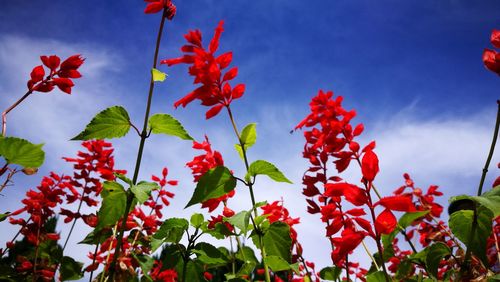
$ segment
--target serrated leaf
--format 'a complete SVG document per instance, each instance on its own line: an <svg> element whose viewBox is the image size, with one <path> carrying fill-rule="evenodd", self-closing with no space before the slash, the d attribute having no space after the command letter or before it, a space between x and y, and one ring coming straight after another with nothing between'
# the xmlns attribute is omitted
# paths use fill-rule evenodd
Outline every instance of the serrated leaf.
<svg viewBox="0 0 500 282"><path fill-rule="evenodd" d="M153 190L161 188L160 187L157 183L151 182L142 181L137 184L130 187L131 190L134 195L139 203L142 204L150 198L152 189Z"/></svg>
<svg viewBox="0 0 500 282"><path fill-rule="evenodd" d="M161 240L165 242L177 243L181 240L184 233L188 228L189 224L187 220L182 218L171 218L164 221L157 232L153 236L153 238Z"/></svg>
<svg viewBox="0 0 500 282"><path fill-rule="evenodd" d="M437 278L439 265L442 259L449 255L450 255L451 251L449 247L445 244L441 242L437 242L427 247L429 249L427 253L426 260L426 264L428 272L435 278Z"/></svg>
<svg viewBox="0 0 500 282"><path fill-rule="evenodd" d="M341 272L342 274L342 269L338 267L324 267L320 272L320 276L322 279L335 281L339 279Z"/></svg>
<svg viewBox="0 0 500 282"><path fill-rule="evenodd" d="M193 227L198 228L201 226L204 221L204 217L203 215L198 213L194 213L191 217L190 219L190 223Z"/></svg>
<svg viewBox="0 0 500 282"><path fill-rule="evenodd" d="M492 231L492 223L493 215L490 210L480 206L477 210L477 226L475 234L473 234L473 239L471 244L469 246L469 237L471 232L473 219L473 210L461 210L454 213L450 216L449 222L449 226L455 236L467 246L477 256L487 265L486 248L487 240Z"/></svg>
<svg viewBox="0 0 500 282"><path fill-rule="evenodd" d="M195 204L203 202L207 200L220 197L228 193L233 190L236 186L236 179L232 175L228 168L222 166L218 166L218 167L211 169L201 176L198 182L192 197L188 204L187 203L186 208Z"/></svg>
<svg viewBox="0 0 500 282"><path fill-rule="evenodd" d="M230 223L234 226L241 230L241 232L245 235L248 229L250 214L251 213L247 211L243 211L236 214L231 217L226 219L226 221Z"/></svg>
<svg viewBox="0 0 500 282"><path fill-rule="evenodd" d="M101 207L98 212L98 223L95 229L99 230L105 227L114 225L123 215L125 211L127 199L126 191L124 190L123 186L116 182L107 181L103 183L103 189L101 193L101 196L103 199Z"/></svg>
<svg viewBox="0 0 500 282"><path fill-rule="evenodd" d="M401 228L405 229L409 226L416 220L426 215L430 212L430 210L427 210L423 211L411 212L407 212L399 219L398 223Z"/></svg>
<svg viewBox="0 0 500 282"><path fill-rule="evenodd" d="M36 168L40 167L43 163L45 158L45 152L42 150L43 144L34 144L24 139L19 138L15 137L0 137L0 155L5 159L7 163L12 164L16 164L26 168Z"/></svg>
<svg viewBox="0 0 500 282"><path fill-rule="evenodd" d="M130 122L130 118L127 111L123 107L119 106L113 106L102 111L95 116L82 132L70 140L80 140L103 139L108 139L122 137L126 135L131 127Z"/></svg>
<svg viewBox="0 0 500 282"><path fill-rule="evenodd" d="M157 134L164 134L178 137L184 140L194 140L187 132L179 121L171 116L167 114L155 114L149 118L148 122L152 133Z"/></svg>
<svg viewBox="0 0 500 282"><path fill-rule="evenodd" d="M151 69L152 77L153 81L158 82L163 82L166 78L168 75L166 73L162 72L155 68L153 68Z"/></svg>
<svg viewBox="0 0 500 282"><path fill-rule="evenodd" d="M273 180L279 182L284 182L292 184L290 180L286 178L282 172L271 163L263 160L257 160L250 165L247 175L245 177L248 182L250 179L250 177L254 177L257 175L265 175L269 177Z"/></svg>
<svg viewBox="0 0 500 282"><path fill-rule="evenodd" d="M215 247L207 243L203 242L196 244L195 249L191 251L199 256L196 258L203 263L209 266L218 266L227 264L229 260L224 254Z"/></svg>
<svg viewBox="0 0 500 282"><path fill-rule="evenodd" d="M265 262L273 271L274 272L282 271L291 269L291 267L289 263L281 257L279 256L270 255L266 256L264 260Z"/></svg>
<svg viewBox="0 0 500 282"><path fill-rule="evenodd" d="M83 263L75 261L74 259L70 257L64 256L61 261L61 265L59 270L61 278L61 281L77 280L82 278L83 276L82 270L83 264Z"/></svg>
<svg viewBox="0 0 500 282"><path fill-rule="evenodd" d="M282 258L289 263L291 260L291 248L292 240L290 236L290 227L286 223L277 221L271 224L268 229L265 233L263 237L263 244L265 248L267 254L271 256L277 256Z"/></svg>

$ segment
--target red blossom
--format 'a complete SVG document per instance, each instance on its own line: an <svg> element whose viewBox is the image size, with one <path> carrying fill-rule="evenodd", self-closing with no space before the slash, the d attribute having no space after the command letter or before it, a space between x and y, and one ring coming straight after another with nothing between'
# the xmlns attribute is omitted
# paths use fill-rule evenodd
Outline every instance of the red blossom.
<svg viewBox="0 0 500 282"><path fill-rule="evenodd" d="M379 171L379 161L377 155L370 149L371 150L366 150L361 162L361 167L363 176L368 182L372 182L375 178L377 174Z"/></svg>
<svg viewBox="0 0 500 282"><path fill-rule="evenodd" d="M385 234L389 234L396 228L397 224L397 220L393 213L392 213L390 209L385 209L384 211L377 216L375 223L375 229L376 229L378 233Z"/></svg>
<svg viewBox="0 0 500 282"><path fill-rule="evenodd" d="M157 13L163 10L164 10L164 14L167 19L172 20L176 13L176 7L172 2L171 0L145 0L145 2L149 2L148 3L144 11L144 13L148 14Z"/></svg>
<svg viewBox="0 0 500 282"><path fill-rule="evenodd" d="M61 63L59 57L54 55L49 56L41 56L40 58L43 63L49 70L49 74L45 77L46 73L44 68L42 65L34 67L30 75L31 78L27 84L29 91L48 92L52 91L56 85L61 91L71 95L71 88L75 85L71 79L80 78L81 76L77 69L83 64L84 60L80 55L75 55L71 56Z"/></svg>

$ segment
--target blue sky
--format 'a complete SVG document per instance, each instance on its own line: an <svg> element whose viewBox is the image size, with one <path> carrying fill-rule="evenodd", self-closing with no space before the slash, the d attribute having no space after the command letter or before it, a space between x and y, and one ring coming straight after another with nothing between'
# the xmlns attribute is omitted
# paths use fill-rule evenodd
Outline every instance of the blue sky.
<svg viewBox="0 0 500 282"><path fill-rule="evenodd" d="M220 50L234 52L233 64L239 67L238 81L246 84L247 90L244 97L233 104L240 127L249 122L258 121L259 140L251 155L252 159L264 158L277 164L296 184L286 186L264 182L261 189L256 191L258 199L278 200L281 196L296 215L303 217L302 235L306 250L321 266L328 263L329 253L317 255L314 251L327 245L319 218L305 214L305 201L301 196L300 177L308 164L300 158L303 141L300 133L289 135L289 130L307 114L309 100L320 89L331 90L344 97L346 108L355 108L359 114L356 121L365 123L366 132L363 141L377 140L381 169L378 186L387 193L400 185L402 172L410 172L422 188L435 183L450 195L474 192L491 138L500 83L499 77L484 69L481 59L483 48L490 47L489 36L493 28L500 28L500 1L304 1L264 0L256 1L176 1L178 15L167 24L159 58L178 57L186 30L200 28L206 43L220 19L226 22ZM36 184L43 173L63 166L60 156L73 154L79 145L68 141L99 111L111 105L121 104L126 107L137 124L141 124L159 15L145 15L143 1L97 1L33 0L29 1L4 1L0 14L0 106L4 109L22 95L32 67L39 64L38 55L59 54L63 57L81 52L87 60L81 71L85 77L78 80L71 96L58 93L34 96L9 116L9 134L46 143L47 163L39 175L30 178L20 177L14 192L6 190L0 202L12 210L17 207L12 199L21 199L27 188ZM180 120L197 140L207 133L216 149L222 151L230 167L241 172L242 166L232 148L234 142L226 116L222 115L204 122L204 108L190 104L188 109L173 109L172 103L193 89L192 78L187 76L185 67L161 68L171 76L156 89L153 112L169 112ZM165 164L169 167L173 177L182 180L171 212L187 216L195 210L180 211L187 201L193 188L188 170L183 165L195 152L190 151L190 144L169 138L152 138L147 145L143 169L145 178L152 173L158 173ZM118 166L131 170L138 140L130 136L116 142ZM246 190L235 201L236 207L249 208ZM499 172L493 166L487 184ZM500 160L496 153L493 164ZM353 171L352 182L358 179Z"/></svg>

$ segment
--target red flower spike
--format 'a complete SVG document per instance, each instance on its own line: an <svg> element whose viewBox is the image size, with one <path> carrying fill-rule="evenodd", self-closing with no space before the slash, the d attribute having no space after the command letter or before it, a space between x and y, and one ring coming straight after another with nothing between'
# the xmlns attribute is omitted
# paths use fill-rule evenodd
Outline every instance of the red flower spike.
<svg viewBox="0 0 500 282"><path fill-rule="evenodd" d="M375 179L376 176L379 171L379 161L377 155L371 150L366 150L365 154L363 156L361 163L361 167L363 176L366 181L371 182Z"/></svg>
<svg viewBox="0 0 500 282"><path fill-rule="evenodd" d="M385 234L389 234L396 228L397 224L397 220L393 213L388 209L385 209L384 211L377 216L375 223L375 227L378 233Z"/></svg>

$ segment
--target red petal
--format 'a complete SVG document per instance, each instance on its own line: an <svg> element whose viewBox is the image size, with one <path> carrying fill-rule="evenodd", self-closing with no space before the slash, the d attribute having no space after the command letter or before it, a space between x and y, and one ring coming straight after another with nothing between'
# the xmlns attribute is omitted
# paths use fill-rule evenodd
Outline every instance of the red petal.
<svg viewBox="0 0 500 282"><path fill-rule="evenodd" d="M356 206L361 206L367 203L368 201L366 194L364 190L354 185L350 185L345 188L344 193L346 200L350 202Z"/></svg>
<svg viewBox="0 0 500 282"><path fill-rule="evenodd" d="M231 95L233 99L236 99L241 97L244 93L245 89L245 85L243 84L239 84L235 86L232 91L232 95Z"/></svg>
<svg viewBox="0 0 500 282"><path fill-rule="evenodd" d="M57 56L53 55L49 57L46 56L42 56L40 57L45 66L46 66L53 71L55 71L60 64L60 58Z"/></svg>
<svg viewBox="0 0 500 282"><path fill-rule="evenodd" d="M355 136L359 136L364 130L364 125L362 124L358 124L355 128L353 132L354 137Z"/></svg>
<svg viewBox="0 0 500 282"><path fill-rule="evenodd" d="M225 53L216 58L217 63L218 63L220 68L223 69L227 67L231 63L232 59L232 52L228 52L226 53Z"/></svg>
<svg viewBox="0 0 500 282"><path fill-rule="evenodd" d="M500 48L500 30L493 30L491 36L491 42L496 48Z"/></svg>
<svg viewBox="0 0 500 282"><path fill-rule="evenodd" d="M370 182L374 180L376 176L379 171L379 161L377 155L371 150L367 150L364 155L362 159L362 172L363 176L366 180Z"/></svg>
<svg viewBox="0 0 500 282"><path fill-rule="evenodd" d="M220 36L223 31L223 27L224 21L221 20L215 30L215 32L214 36L211 41L209 45L209 52L213 54L218 49Z"/></svg>
<svg viewBox="0 0 500 282"><path fill-rule="evenodd" d="M32 82L35 83L40 81L44 79L45 73L44 69L42 65L40 65L35 67L34 67L30 75L31 77Z"/></svg>
<svg viewBox="0 0 500 282"><path fill-rule="evenodd" d="M380 213L375 222L375 227L378 233L384 234L388 234L392 232L396 227L397 223L396 217L394 215L389 209L385 209L382 213Z"/></svg>
<svg viewBox="0 0 500 282"><path fill-rule="evenodd" d="M237 67L233 67L232 69L227 72L226 73L224 76L222 81L225 82L223 81L228 81L233 79L237 76L238 70L238 68Z"/></svg>
<svg viewBox="0 0 500 282"><path fill-rule="evenodd" d="M160 0L160 2L153 2L147 5L144 11L144 13L149 14L156 13L162 10L163 10L164 6L163 5Z"/></svg>
<svg viewBox="0 0 500 282"><path fill-rule="evenodd" d="M213 117L219 113L222 109L224 106L223 104L219 104L209 109L206 113L206 118L207 120Z"/></svg>
<svg viewBox="0 0 500 282"><path fill-rule="evenodd" d="M376 205L380 204L381 205L390 210L408 212L415 211L416 209L412 201L412 198L407 196L390 196L386 197L383 197Z"/></svg>

